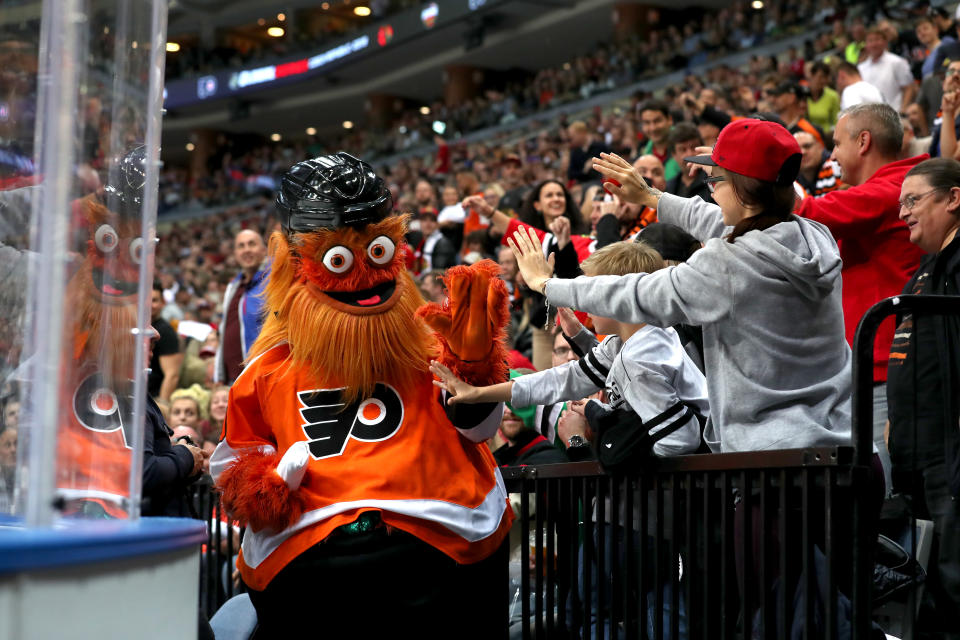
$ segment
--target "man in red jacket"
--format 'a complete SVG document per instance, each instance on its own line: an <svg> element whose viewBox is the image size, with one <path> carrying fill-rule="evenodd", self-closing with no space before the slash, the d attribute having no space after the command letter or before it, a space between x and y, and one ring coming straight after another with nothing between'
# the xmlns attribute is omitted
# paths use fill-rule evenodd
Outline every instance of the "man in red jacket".
<svg viewBox="0 0 960 640"><path fill-rule="evenodd" d="M835 145L831 158L841 166L843 182L853 187L832 192L819 198L807 197L799 205L798 215L826 224L837 241L843 262L843 302L847 340L851 345L860 319L871 306L882 299L899 294L916 269L923 254L909 239L909 230L899 219L901 186L906 172L930 156L924 155L897 161L904 132L898 114L889 104L857 104L841 113L834 134ZM888 358L894 332L892 317L879 326L874 348L874 440L880 452L888 492L890 488L890 461L883 437L887 414L885 390Z"/></svg>

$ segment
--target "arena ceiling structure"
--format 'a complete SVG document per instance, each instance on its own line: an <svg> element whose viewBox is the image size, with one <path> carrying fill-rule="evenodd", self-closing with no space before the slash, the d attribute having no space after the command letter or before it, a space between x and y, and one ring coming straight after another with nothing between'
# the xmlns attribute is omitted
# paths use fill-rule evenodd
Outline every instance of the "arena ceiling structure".
<svg viewBox="0 0 960 640"><path fill-rule="evenodd" d="M495 71L533 71L562 63L590 51L596 43L612 37L617 6L626 3L609 0L438 0L410 4L378 19L371 16L350 33L309 50L200 74L187 74L167 79L167 112L163 123L165 157L178 156L194 129L215 129L229 133L256 133L300 136L310 126L322 135L336 132L346 118L363 125L368 96L375 94L395 96L413 103L427 104L443 94L446 68L457 64ZM249 33L265 32L281 13L287 17L302 9L315 9L319 3L294 0L271 2L215 0L175 0L171 3L168 42L197 39L216 30L231 29ZM361 0L332 0L321 5L350 20ZM672 9L695 6L723 6L718 0L690 2L657 2Z"/></svg>

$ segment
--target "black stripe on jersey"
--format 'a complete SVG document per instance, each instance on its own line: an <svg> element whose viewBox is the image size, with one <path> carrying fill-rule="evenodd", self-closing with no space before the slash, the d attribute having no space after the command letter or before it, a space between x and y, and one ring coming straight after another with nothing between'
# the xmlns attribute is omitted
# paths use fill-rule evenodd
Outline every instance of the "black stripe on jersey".
<svg viewBox="0 0 960 640"><path fill-rule="evenodd" d="M679 430L689 419L695 415L693 411L687 406L682 403L677 403L652 421L644 424L651 445ZM662 423L670 419L678 413L681 413L678 417L654 434L650 435L650 430Z"/></svg>
<svg viewBox="0 0 960 640"><path fill-rule="evenodd" d="M609 372L609 367L606 367L601 364L592 349L587 355L587 359L594 368L604 379L608 376Z"/></svg>
<svg viewBox="0 0 960 640"><path fill-rule="evenodd" d="M587 359L583 359L578 360L578 365L591 381L599 388L605 388L605 379L600 377L593 371L592 371L587 363Z"/></svg>

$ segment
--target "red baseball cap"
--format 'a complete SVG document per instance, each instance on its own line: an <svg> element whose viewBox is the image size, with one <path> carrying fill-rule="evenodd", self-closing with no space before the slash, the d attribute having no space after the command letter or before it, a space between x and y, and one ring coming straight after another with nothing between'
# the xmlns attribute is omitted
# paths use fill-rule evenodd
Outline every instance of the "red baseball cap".
<svg viewBox="0 0 960 640"><path fill-rule="evenodd" d="M780 185L792 184L799 172L802 154L798 143L786 128L777 123L754 119L740 119L730 123L721 131L711 155L684 157L685 162L704 165L717 166L737 174Z"/></svg>

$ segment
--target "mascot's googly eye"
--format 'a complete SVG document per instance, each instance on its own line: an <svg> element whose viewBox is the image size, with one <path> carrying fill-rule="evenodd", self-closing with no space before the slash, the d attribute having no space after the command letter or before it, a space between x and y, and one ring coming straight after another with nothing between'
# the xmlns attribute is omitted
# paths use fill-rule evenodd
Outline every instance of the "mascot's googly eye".
<svg viewBox="0 0 960 640"><path fill-rule="evenodd" d="M112 253L116 248L119 242L118 236L113 227L108 224L103 224L96 230L94 238L97 248L104 253Z"/></svg>
<svg viewBox="0 0 960 640"><path fill-rule="evenodd" d="M346 272L352 267L354 259L353 253L347 247L341 246L335 246L327 251L324 255L323 259L323 263L327 269L336 274L341 274Z"/></svg>
<svg viewBox="0 0 960 640"><path fill-rule="evenodd" d="M393 259L395 252L395 244L388 236L378 236L367 246L367 253L369 257L375 264L382 265L389 263Z"/></svg>
<svg viewBox="0 0 960 640"><path fill-rule="evenodd" d="M130 257L133 263L139 265L142 259L143 247L143 239L137 238L130 243L129 248Z"/></svg>

